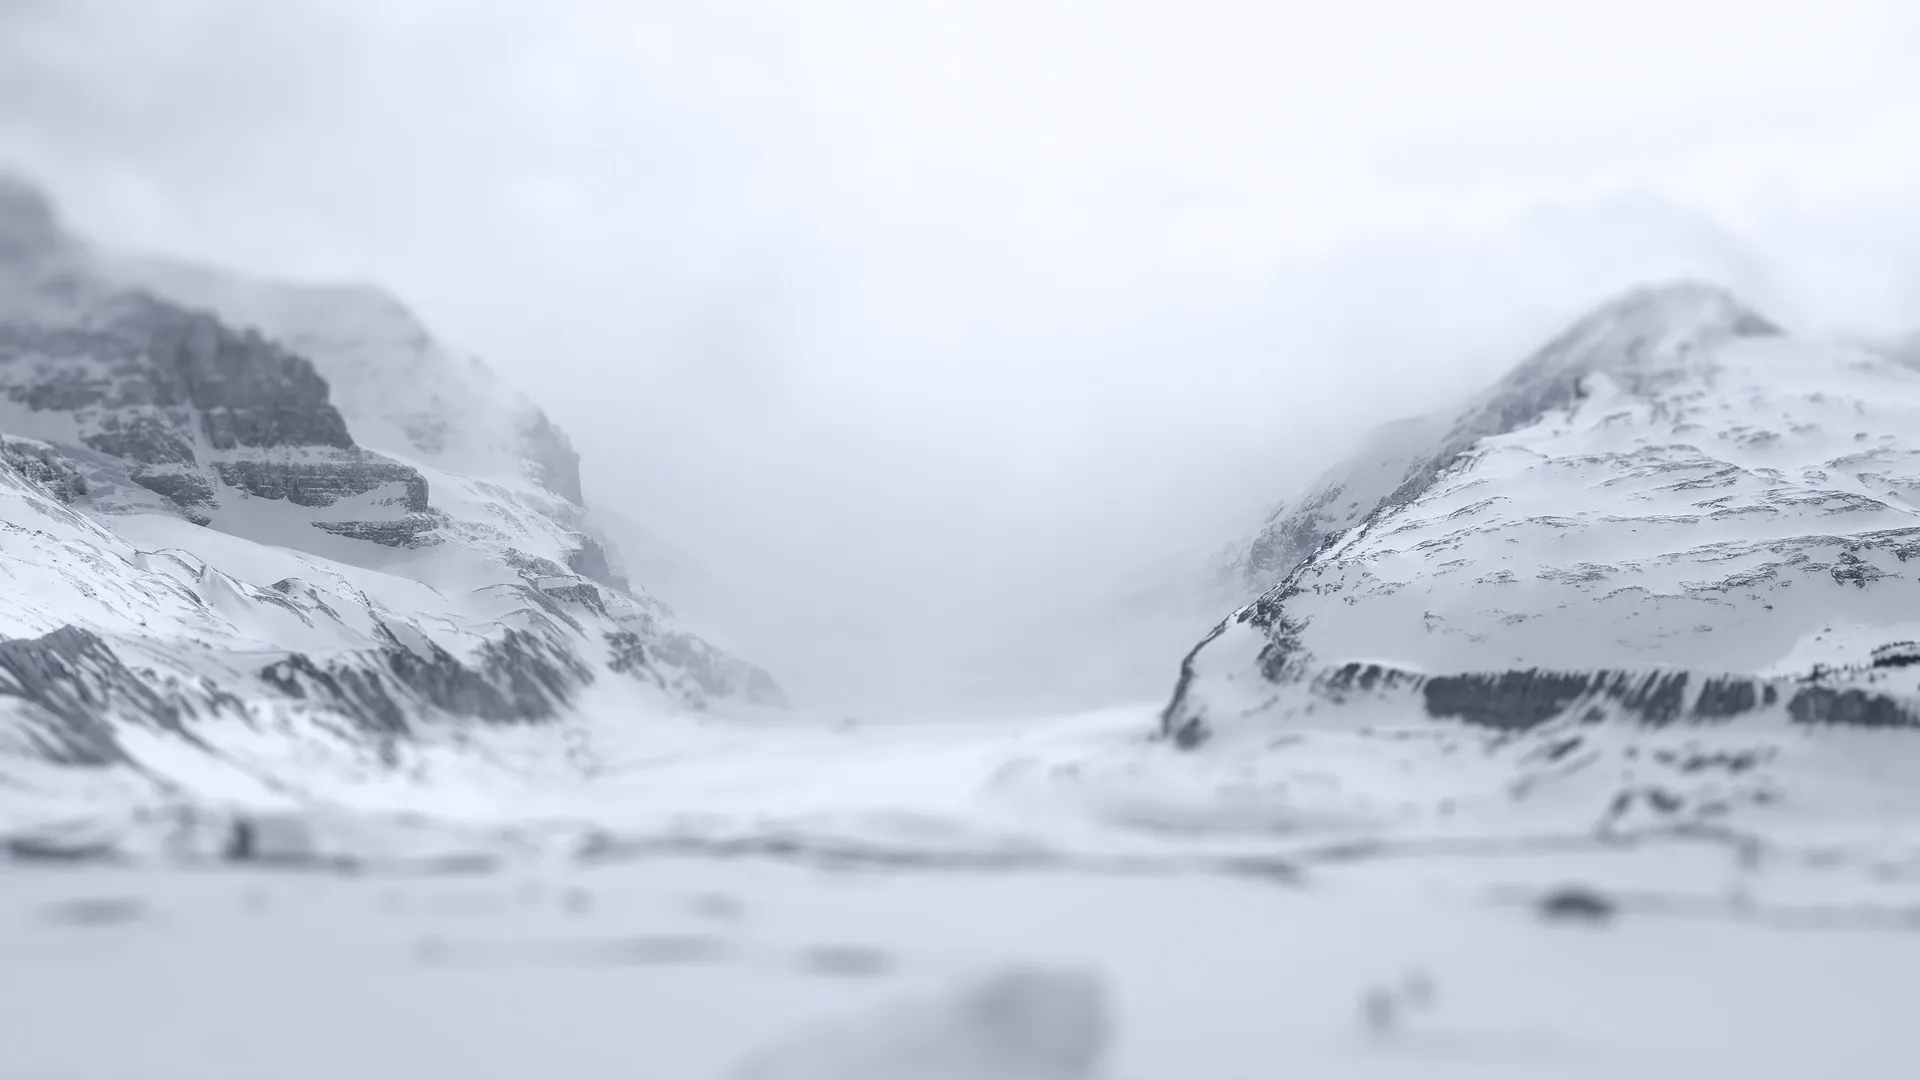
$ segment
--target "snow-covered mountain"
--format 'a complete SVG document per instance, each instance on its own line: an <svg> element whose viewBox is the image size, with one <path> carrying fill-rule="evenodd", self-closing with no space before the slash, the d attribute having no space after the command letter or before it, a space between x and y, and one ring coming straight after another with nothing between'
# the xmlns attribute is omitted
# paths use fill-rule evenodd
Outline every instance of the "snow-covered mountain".
<svg viewBox="0 0 1920 1080"><path fill-rule="evenodd" d="M1162 731L1189 748L1214 739L1267 739L1289 730L1443 720L1526 739L1525 747L1554 752L1513 763L1515 783L1561 773L1608 773L1591 793L1603 807L1636 801L1635 773L1666 775L1651 803L1668 818L1729 813L1728 800L1768 801L1760 774L1832 759L1832 747L1803 741L1834 726L1896 729L1920 724L1920 633L1914 601L1920 540L1920 372L1897 353L1795 339L1718 288L1686 283L1636 291L1598 309L1455 412L1394 425L1268 525L1240 569L1278 582L1224 621L1185 658ZM1609 720L1641 725L1709 724L1702 739L1753 743L1728 757L1716 746L1668 747L1663 771L1643 738L1602 740L1587 728ZM1864 769L1879 749L1854 756Z"/></svg>
<svg viewBox="0 0 1920 1080"><path fill-rule="evenodd" d="M152 779L195 757L246 767L248 756L319 753L378 762L398 740L449 737L478 725L570 720L590 698L614 716L777 703L781 694L766 673L686 630L667 607L624 578L620 558L583 504L575 454L544 414L482 367L445 350L396 303L376 292L262 283L102 252L68 234L41 192L13 180L0 182L0 645L0 756L9 772L39 763L115 767Z"/></svg>
<svg viewBox="0 0 1920 1080"><path fill-rule="evenodd" d="M359 445L466 477L518 485L526 481L584 507L578 456L567 438L525 394L507 384L479 358L457 354L435 338L401 302L378 288L361 285L310 285L256 279L177 261L152 258L121 258L112 265L117 277L188 307L210 311L230 325L252 329L314 363Z"/></svg>
<svg viewBox="0 0 1920 1080"><path fill-rule="evenodd" d="M1723 294L1695 286L1639 293L1603 310L1484 394L1323 483L1278 587L1222 624L1189 658L1161 740L1144 739L1152 704L1034 722L647 724L643 713L694 695L754 699L754 670L714 653L584 551L596 524L503 437L486 475L457 474L431 447L363 444L355 407L334 412L326 365L168 300L134 296L93 262L46 260L51 217L37 210L0 231L12 316L0 344L0 758L0 950L37 960L35 980L0 980L0 1040L27 1075L619 1075L794 1080L1261 1076L1279 1062L1324 1077L1899 1075L1916 1041L1880 1007L1910 986L1920 851L1911 714L1907 557L1920 550L1908 434L1920 416L1920 374L1889 353L1794 342ZM662 572L697 594L697 567L618 519L605 532L636 539L635 578ZM1147 575L1129 595L1130 622L1184 609L1183 584ZM366 986L399 970L424 989L401 1010ZM1724 1039L1726 1016L1743 1016L1755 1038Z"/></svg>
<svg viewBox="0 0 1920 1080"><path fill-rule="evenodd" d="M1262 594L1315 552L1326 539L1359 523L1389 499L1404 499L1426 487L1435 471L1445 468L1484 436L1508 432L1576 398L1586 372L1616 363L1635 364L1650 335L1677 334L1676 353L1729 336L1777 336L1779 329L1717 288L1687 282L1676 286L1636 291L1584 319L1500 382L1454 410L1401 419L1369 432L1357 450L1314 481L1305 492L1274 507L1263 527L1247 542L1227 546L1216 560L1216 576L1229 587ZM1618 340L1595 337L1617 323ZM1608 357L1608 350L1624 350L1637 356Z"/></svg>

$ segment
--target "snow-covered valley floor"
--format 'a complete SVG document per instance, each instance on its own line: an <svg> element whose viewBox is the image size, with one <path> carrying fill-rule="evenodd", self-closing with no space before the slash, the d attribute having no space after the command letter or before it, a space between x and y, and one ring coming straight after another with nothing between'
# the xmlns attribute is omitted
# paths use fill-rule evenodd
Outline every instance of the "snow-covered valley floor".
<svg viewBox="0 0 1920 1080"><path fill-rule="evenodd" d="M1870 847L1835 842L1836 830L1644 829L1602 837L1573 827L1586 789L1545 801L1537 830L1490 811L1441 827L1419 807L1497 788L1498 756L1433 751L1431 730L1308 733L1258 764L1182 754L1143 740L1151 710L1133 708L1036 724L656 728L631 753L600 745L597 777L571 789L508 781L483 800L473 774L431 773L412 789L347 785L256 819L257 864L177 858L230 845L214 799L195 817L146 805L110 812L96 796L53 815L58 777L22 780L9 795L14 860L0 864L0 1074L12 1080L374 1080L385 1077L844 1080L1107 1077L1116 1080L1393 1077L1890 1078L1913 1076L1920 1035L1907 1016L1920 999L1920 868L1897 823L1879 828ZM106 839L127 858L69 863L47 857Z"/></svg>

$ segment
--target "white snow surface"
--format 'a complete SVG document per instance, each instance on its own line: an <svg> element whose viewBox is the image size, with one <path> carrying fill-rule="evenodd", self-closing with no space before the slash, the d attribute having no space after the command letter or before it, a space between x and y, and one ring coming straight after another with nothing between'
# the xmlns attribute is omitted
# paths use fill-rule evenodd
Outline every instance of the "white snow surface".
<svg viewBox="0 0 1920 1080"><path fill-rule="evenodd" d="M1322 540L1362 525L1383 502L1410 481L1423 480L1422 467L1451 451L1463 450L1507 424L1509 412L1557 386L1568 391L1586 373L1605 373L1655 394L1703 368L1704 356L1723 343L1771 326L1722 289L1699 282L1679 282L1633 290L1588 315L1495 385L1470 396L1454 409L1403 419L1369 432L1354 452L1326 471L1299 496L1283 501L1271 511L1264 527L1253 538L1227 546L1214 560L1214 584L1238 592L1261 593L1286 575L1296 562L1312 554Z"/></svg>
<svg viewBox="0 0 1920 1080"><path fill-rule="evenodd" d="M63 1078L618 1077L730 1080L1004 1080L1517 1077L1905 1077L1920 1039L1900 1018L1920 956L1920 859L1794 840L1659 832L1605 840L1544 815L1473 813L1478 829L1439 829L1418 807L1499 794L1504 764L1483 747L1443 749L1431 724L1361 733L1304 728L1290 745L1258 757L1183 753L1141 739L1147 706L1077 718L848 729L825 724L660 723L604 754L591 779L563 785L528 772L540 745L500 740L410 760L379 794L342 782L297 800L200 784L194 805L149 803L115 820L108 791L69 792L61 820L14 832L16 861L0 865L0 1034L10 1076ZM261 864L211 862L229 834L213 804L283 807L252 819ZM1612 917L1545 919L1540 899L1573 884L1608 898ZM22 857L117 835L131 862L58 864Z"/></svg>
<svg viewBox="0 0 1920 1080"><path fill-rule="evenodd" d="M1773 675L1806 674L1814 664L1866 665L1874 647L1920 636L1910 597L1920 571L1920 373L1893 355L1794 338L1714 336L1710 308L1700 330L1672 311L1597 343L1615 362L1577 371L1581 395L1509 432L1485 435L1411 499L1383 502L1332 538L1285 582L1279 610L1298 631L1285 661L1297 678L1349 661L1380 658L1401 670L1434 673L1544 669L1577 671L1662 669ZM1195 654L1187 709L1230 725L1235 718L1284 717L1304 704L1255 671L1269 634L1237 616Z"/></svg>
<svg viewBox="0 0 1920 1080"><path fill-rule="evenodd" d="M1430 669L1528 665L1597 667L1660 663L1746 672L1775 664L1840 618L1878 627L1913 627L1901 589L1858 587L1831 574L1843 553L1852 552L1875 573L1908 575L1899 548L1862 549L1859 538L1920 530L1920 449L1907 445L1920 425L1920 373L1870 354L1828 353L1787 342L1754 341L1720 349L1718 369L1695 391L1650 397L1625 393L1605 374L1590 375L1580 404L1519 431L1483 440L1472 461L1408 506L1359 531L1315 563L1314 578L1360 600L1314 609L1315 652L1328 656L1386 655Z"/></svg>

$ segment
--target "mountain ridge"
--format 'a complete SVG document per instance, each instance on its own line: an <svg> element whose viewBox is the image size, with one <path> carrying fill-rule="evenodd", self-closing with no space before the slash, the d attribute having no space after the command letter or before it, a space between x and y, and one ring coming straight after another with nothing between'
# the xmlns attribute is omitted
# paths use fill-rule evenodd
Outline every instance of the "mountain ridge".
<svg viewBox="0 0 1920 1080"><path fill-rule="evenodd" d="M509 386L482 359L450 350L397 296L366 283L302 283L251 278L180 260L144 257L115 259L111 271L130 283L189 305L209 310L235 325L252 328L313 359L331 385L341 388L340 407L360 441L379 451L482 479L531 481L584 508L579 456L568 437L527 395Z"/></svg>
<svg viewBox="0 0 1920 1080"><path fill-rule="evenodd" d="M1920 378L1880 353L1796 341L1722 290L1695 282L1637 290L1597 308L1446 420L1423 418L1397 427L1433 435L1427 446L1406 446L1390 469L1363 458L1335 468L1316 490L1346 496L1345 517L1283 519L1261 537L1313 543L1260 598L1234 612L1188 654L1162 720L1162 733L1192 747L1224 724L1317 711L1352 680L1338 671L1378 669L1368 686L1432 686L1436 678L1486 677L1523 697L1558 680L1598 685L1601 672L1686 669L1707 678L1769 677L1817 638L1852 635L1836 666L1864 664L1871 647L1912 636L1885 588L1920 549L1920 503L1908 502L1916 456L1900 444L1910 417L1920 417ZM1375 484L1355 497L1338 481L1370 466ZM1797 581L1828 582L1843 594L1784 593ZM1335 500L1313 496L1299 504L1307 516Z"/></svg>
<svg viewBox="0 0 1920 1080"><path fill-rule="evenodd" d="M1594 370L1614 370L1625 375L1646 358L1643 349L1662 324L1679 324L1669 360L1677 360L1715 339L1744 336L1777 336L1783 331L1719 286L1692 278L1631 289L1593 309L1512 369L1495 384L1453 408L1389 422L1367 433L1354 453L1315 480L1295 502L1277 505L1250 541L1228 547L1216 559L1215 577L1262 593L1313 552L1326 536L1351 526L1386 502L1416 494L1480 437L1508 430L1522 419L1568 403L1576 393L1579 380ZM1644 375L1655 375L1662 367L1656 361Z"/></svg>
<svg viewBox="0 0 1920 1080"><path fill-rule="evenodd" d="M408 379L440 387L434 408L464 394L475 407L452 413L440 446L367 447L356 429L381 439L407 434L364 408L397 392L391 379L337 407L333 386L380 367L389 337L366 338L353 311L335 340L320 332L337 297L381 305L385 293L263 285L258 294L301 297L307 347L335 345L310 354L152 287L153 265L98 249L65 233L51 199L16 180L0 179L0 566L13 600L0 610L0 776L38 760L150 778L181 754L227 759L264 739L388 757L395 740L422 738L430 729L583 722L581 702L594 695L623 717L780 706L785 697L766 672L707 643L623 574L622 559L584 506L572 447L540 411L482 366L456 359L420 327ZM246 279L208 274L237 294Z"/></svg>

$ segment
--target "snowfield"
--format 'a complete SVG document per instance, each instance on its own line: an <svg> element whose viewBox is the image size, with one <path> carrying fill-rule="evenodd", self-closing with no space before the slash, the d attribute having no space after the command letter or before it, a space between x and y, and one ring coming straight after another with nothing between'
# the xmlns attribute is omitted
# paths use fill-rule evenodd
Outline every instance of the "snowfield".
<svg viewBox="0 0 1920 1080"><path fill-rule="evenodd" d="M1126 788L1200 792L1204 764L1136 737L1150 710L1055 721L873 730L686 728L654 757L614 766L546 822L504 798L483 816L387 819L351 808L258 817L242 862L227 822L199 804L192 817L17 830L0 900L0 1042L21 1079L420 1076L723 1078L1215 1078L1907 1076L1920 1036L1901 1019L1920 952L1920 863L1700 834L1420 838L1370 826L1353 805L1456 782L1449 772L1394 768L1395 731L1368 749L1343 732L1303 739L1270 767L1263 806L1219 766L1211 799L1126 801ZM127 861L55 861L109 835L130 838Z"/></svg>
<svg viewBox="0 0 1920 1080"><path fill-rule="evenodd" d="M1832 836L1654 828L1604 835L1579 820L1437 806L1494 806L1512 767L1484 743L1441 749L1430 721L1407 729L1305 730L1263 758L1180 752L1142 737L1153 711L1146 707L1041 722L851 728L803 720L778 727L662 719L573 788L537 782L533 744L468 750L464 777L429 771L408 793L341 786L293 800L237 791L184 803L92 795L34 823L14 820L0 908L0 1035L13 1077L383 1077L916 1078L1561 1077L1904 1077L1920 1039L1899 1017L1920 953L1920 851L1888 815L1839 844Z"/></svg>

